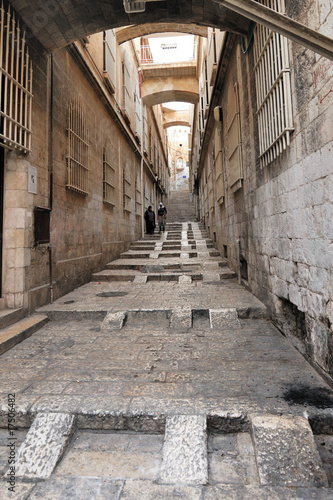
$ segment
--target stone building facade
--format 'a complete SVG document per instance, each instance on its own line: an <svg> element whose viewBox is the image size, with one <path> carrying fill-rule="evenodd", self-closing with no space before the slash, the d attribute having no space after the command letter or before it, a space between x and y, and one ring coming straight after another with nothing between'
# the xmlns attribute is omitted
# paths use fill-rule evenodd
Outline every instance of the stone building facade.
<svg viewBox="0 0 333 500"><path fill-rule="evenodd" d="M119 45L114 30L109 30L83 39L49 55L29 31L25 36L22 29L14 35L26 38L25 47L31 68L32 89L31 106L31 146L27 147L9 137L10 131L1 126L1 164L4 187L3 212L2 306L30 311L90 280L92 273L102 269L106 264L128 248L131 242L141 236L144 230L143 213L149 204L155 206L162 199L166 200L169 188L169 173L165 146L166 135L161 122L160 105L149 109L143 106L140 94L140 61L133 42L129 41ZM12 88L11 77L15 80L17 59L15 51L11 53L12 36L4 34L2 70L3 79L7 78L8 95L5 112L13 125L19 117L11 107L11 102L20 91L20 82ZM16 13L5 4L1 10L2 24L10 30L20 22ZM10 62L6 63L6 50Z"/></svg>
<svg viewBox="0 0 333 500"><path fill-rule="evenodd" d="M212 237L216 239L218 247L247 287L267 305L271 316L280 329L292 338L296 346L328 377L333 377L333 299L332 290L333 268L333 197L333 62L254 24L247 39L210 29L207 41L203 46L200 103L198 107L193 138L192 171L197 197L198 216L204 221ZM286 14L319 32L332 35L333 11L331 2L302 2L302 7L286 1Z"/></svg>

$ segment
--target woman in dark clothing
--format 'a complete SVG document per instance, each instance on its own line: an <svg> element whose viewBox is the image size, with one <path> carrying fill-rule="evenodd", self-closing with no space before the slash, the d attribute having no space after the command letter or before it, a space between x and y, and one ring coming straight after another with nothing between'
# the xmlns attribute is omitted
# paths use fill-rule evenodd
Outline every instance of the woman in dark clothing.
<svg viewBox="0 0 333 500"><path fill-rule="evenodd" d="M153 234L156 225L155 222L155 214L153 210L152 211L152 206L149 206L144 215L144 216L146 223L146 230L147 234Z"/></svg>

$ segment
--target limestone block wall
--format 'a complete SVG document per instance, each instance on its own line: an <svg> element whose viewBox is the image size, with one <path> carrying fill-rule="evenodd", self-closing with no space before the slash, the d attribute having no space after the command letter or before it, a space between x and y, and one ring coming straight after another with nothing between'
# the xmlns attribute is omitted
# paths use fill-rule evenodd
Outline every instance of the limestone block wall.
<svg viewBox="0 0 333 500"><path fill-rule="evenodd" d="M267 305L271 316L284 333L290 336L298 349L329 377L333 378L333 296L332 289L333 267L333 195L333 63L296 44L290 44L293 117L295 129L290 146L280 157L266 167L260 167L259 160L255 86L253 74L253 51L237 60L236 46L230 59L220 102L226 117L226 90L229 79L237 75L240 88L240 110L243 168L243 187L235 192L230 190L227 154L227 136L224 122L223 130L224 177L226 186L224 203L219 205L215 202L206 222L211 234L215 233L219 250L224 255L226 248L230 266L238 270L237 251L237 239L241 248L243 279L254 293ZM305 2L289 5L289 14L311 27L327 33L332 25L333 14L330 2ZM201 175L201 192L204 193L205 175ZM209 168L206 158L206 174Z"/></svg>

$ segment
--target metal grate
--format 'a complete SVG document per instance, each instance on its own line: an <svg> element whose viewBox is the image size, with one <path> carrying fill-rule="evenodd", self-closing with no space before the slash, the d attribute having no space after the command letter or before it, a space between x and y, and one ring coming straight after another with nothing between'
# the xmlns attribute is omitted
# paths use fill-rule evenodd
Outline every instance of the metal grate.
<svg viewBox="0 0 333 500"><path fill-rule="evenodd" d="M131 200L132 202L131 193L131 184L130 173L128 168L127 165L124 169L123 174L123 205L124 211L131 212Z"/></svg>
<svg viewBox="0 0 333 500"><path fill-rule="evenodd" d="M17 148L21 151L26 152L31 151L31 121L32 97L32 64L30 60L29 53L25 38L25 32L21 29L19 24L11 13L10 7L6 13L2 3L0 11L1 13L0 36L0 93L1 97L0 120L0 143L4 146L10 148Z"/></svg>
<svg viewBox="0 0 333 500"><path fill-rule="evenodd" d="M255 72L257 100L257 111L259 131L259 139L260 161L262 167L266 166L276 158L289 146L291 133L294 129L292 112L290 74L288 40L284 37L261 25L257 25L255 30L254 43ZM284 0L257 0L263 5L284 14L285 10Z"/></svg>
<svg viewBox="0 0 333 500"><path fill-rule="evenodd" d="M239 98L238 82L230 84L228 93L227 112L227 122L228 148L228 155L230 174L230 184L232 191L234 191L240 188L242 184L243 173L242 172L242 155L241 134L240 121Z"/></svg>
<svg viewBox="0 0 333 500"><path fill-rule="evenodd" d="M116 40L114 30L111 29L104 32L103 44L104 52L103 57L104 61L103 68L103 74L111 92L115 92L116 82Z"/></svg>
<svg viewBox="0 0 333 500"><path fill-rule="evenodd" d="M116 173L114 167L109 163L110 153L106 147L103 152L103 201L108 204L112 206L116 206L116 199L115 195L116 191Z"/></svg>
<svg viewBox="0 0 333 500"><path fill-rule="evenodd" d="M136 215L141 216L142 199L141 198L141 184L140 175L138 174L136 179L135 186L135 199Z"/></svg>
<svg viewBox="0 0 333 500"><path fill-rule="evenodd" d="M86 117L85 119L82 105L78 99L74 99L69 103L68 120L68 127L67 131L68 137L68 151L67 160L68 178L66 187L71 190L84 195L88 195L88 182L89 160L89 137Z"/></svg>

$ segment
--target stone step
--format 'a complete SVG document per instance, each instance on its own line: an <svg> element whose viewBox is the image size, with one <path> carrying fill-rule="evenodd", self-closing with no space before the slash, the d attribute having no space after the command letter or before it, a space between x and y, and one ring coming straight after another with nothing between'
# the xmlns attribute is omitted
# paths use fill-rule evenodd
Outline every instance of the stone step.
<svg viewBox="0 0 333 500"><path fill-rule="evenodd" d="M53 471L64 452L75 430L74 422L75 418L74 415L63 413L39 413L34 421L24 441L18 450L17 457L16 476L25 479L45 480L50 478Z"/></svg>
<svg viewBox="0 0 333 500"><path fill-rule="evenodd" d="M260 481L262 485L298 487L328 487L328 481L314 438L311 428L307 419L299 416L254 415L250 417L251 429Z"/></svg>
<svg viewBox="0 0 333 500"><path fill-rule="evenodd" d="M34 315L23 319L0 331L0 355L7 351L16 345L24 340L29 337L47 323L48 319L47 315Z"/></svg>
<svg viewBox="0 0 333 500"><path fill-rule="evenodd" d="M150 252L138 252L133 250L129 250L131 251L121 253L120 256L121 259L139 259L143 258L144 259L148 259L150 256Z"/></svg>
<svg viewBox="0 0 333 500"><path fill-rule="evenodd" d="M206 418L201 415L177 415L167 418L163 450L163 455L160 476L160 483L175 484L206 484L208 480L207 436L207 425Z"/></svg>
<svg viewBox="0 0 333 500"><path fill-rule="evenodd" d="M1 309L0 312L0 330L5 328L21 320L25 315L23 308L19 308L15 309Z"/></svg>
<svg viewBox="0 0 333 500"><path fill-rule="evenodd" d="M106 269L106 270L101 271L92 275L92 281L97 282L121 281L125 282L134 281L136 275L140 275L139 271L136 273L131 270L110 270Z"/></svg>

